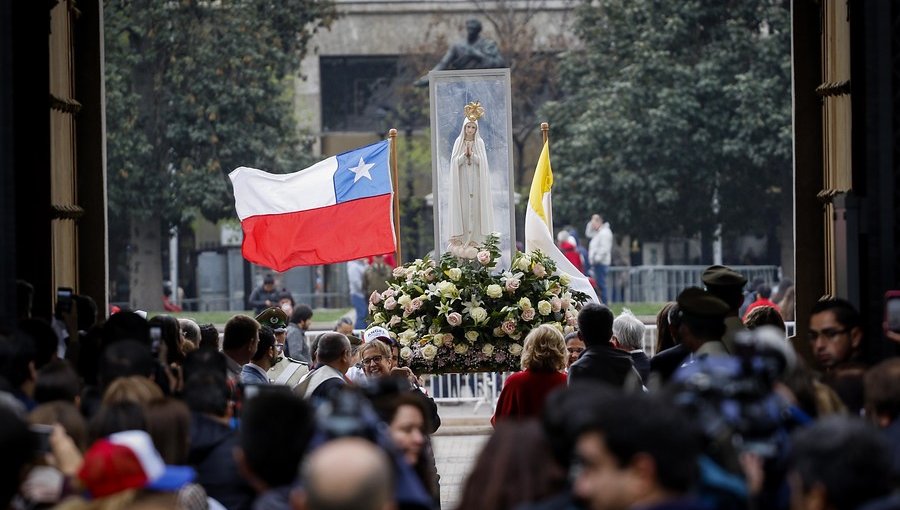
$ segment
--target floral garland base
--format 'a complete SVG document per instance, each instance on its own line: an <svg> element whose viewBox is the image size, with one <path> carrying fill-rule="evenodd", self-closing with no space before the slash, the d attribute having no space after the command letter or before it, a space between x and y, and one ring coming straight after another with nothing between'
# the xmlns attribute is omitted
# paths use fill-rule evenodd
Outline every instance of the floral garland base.
<svg viewBox="0 0 900 510"><path fill-rule="evenodd" d="M401 344L400 360L418 374L429 374L514 371L519 369L524 338L530 330L542 324L552 325L564 333L574 330L577 312L587 299L585 294L569 289L568 275L557 275L555 262L539 251L515 254L509 270L495 271L495 265L500 259L498 236L492 233L482 245L444 253L438 262L425 257L396 268L385 292L373 292L369 299L369 322L386 328Z"/></svg>

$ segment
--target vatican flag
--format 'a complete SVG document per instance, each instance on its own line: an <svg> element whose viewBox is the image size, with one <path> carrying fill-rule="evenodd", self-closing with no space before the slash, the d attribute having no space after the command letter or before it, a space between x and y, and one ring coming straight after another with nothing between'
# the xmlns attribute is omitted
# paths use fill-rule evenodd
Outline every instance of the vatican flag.
<svg viewBox="0 0 900 510"><path fill-rule="evenodd" d="M566 274L571 278L570 288L587 294L590 300L599 303L600 301L588 277L583 274L568 260L555 243L551 228L551 191L553 179L549 156L549 143L545 141L535 172L529 195L529 199L525 222L525 252L540 250L555 262L558 274Z"/></svg>

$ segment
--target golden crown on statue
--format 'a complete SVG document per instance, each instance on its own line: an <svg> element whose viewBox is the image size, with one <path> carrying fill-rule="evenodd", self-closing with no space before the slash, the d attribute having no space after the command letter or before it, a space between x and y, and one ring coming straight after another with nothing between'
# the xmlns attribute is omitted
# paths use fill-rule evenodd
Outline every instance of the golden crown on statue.
<svg viewBox="0 0 900 510"><path fill-rule="evenodd" d="M464 109L465 115L467 119L472 121L476 121L482 117L485 112L480 102L474 101L465 105Z"/></svg>

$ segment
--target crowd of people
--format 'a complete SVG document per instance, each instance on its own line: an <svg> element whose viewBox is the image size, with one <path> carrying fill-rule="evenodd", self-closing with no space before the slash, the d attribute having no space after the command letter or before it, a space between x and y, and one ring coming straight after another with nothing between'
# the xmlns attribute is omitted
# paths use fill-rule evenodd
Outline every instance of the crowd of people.
<svg viewBox="0 0 900 510"><path fill-rule="evenodd" d="M120 509L436 509L441 507L441 486L431 441L442 420L422 378L401 363L399 341L384 327L357 329L351 320L339 320L333 331L310 336L312 309L267 298L254 317L236 313L222 328L162 314L150 317L125 309L102 321L89 297L73 296L73 306L46 320L30 316L30 286L21 282L19 329L0 336L0 508ZM524 338L520 371L506 377L491 420L494 429L464 483L457 508L526 509L900 509L900 358L864 360L866 336L859 314L847 300L823 299L811 310L807 339L814 363L808 365L786 338L784 308L775 302L771 287L756 284L746 293L747 278L726 266L710 266L703 274L703 287L688 287L657 313L656 344L646 348L646 325L626 308L617 316L604 304L588 303L579 310L576 331L565 336L550 324L536 327ZM784 280L776 291L786 295L793 287Z"/></svg>

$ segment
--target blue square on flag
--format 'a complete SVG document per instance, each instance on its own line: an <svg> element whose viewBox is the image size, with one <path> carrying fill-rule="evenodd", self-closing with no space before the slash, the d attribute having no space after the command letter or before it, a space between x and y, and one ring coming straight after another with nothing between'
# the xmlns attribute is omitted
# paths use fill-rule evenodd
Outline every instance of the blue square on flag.
<svg viewBox="0 0 900 510"><path fill-rule="evenodd" d="M389 141L383 141L337 155L336 158L338 167L334 175L335 197L338 204L352 200L391 193L392 189L388 160L389 150Z"/></svg>

